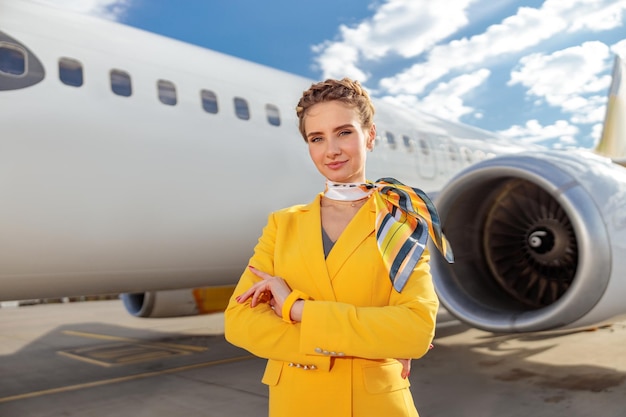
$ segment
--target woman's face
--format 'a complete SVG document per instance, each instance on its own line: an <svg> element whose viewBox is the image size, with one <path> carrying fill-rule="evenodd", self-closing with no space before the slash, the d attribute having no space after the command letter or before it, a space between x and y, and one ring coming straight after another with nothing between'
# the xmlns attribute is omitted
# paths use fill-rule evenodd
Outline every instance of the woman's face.
<svg viewBox="0 0 626 417"><path fill-rule="evenodd" d="M336 100L316 104L308 109L304 121L304 128L311 158L320 173L329 180L338 183L360 183L365 182L365 171L366 151L372 149L375 137L375 125L364 131L357 110L353 107Z"/></svg>

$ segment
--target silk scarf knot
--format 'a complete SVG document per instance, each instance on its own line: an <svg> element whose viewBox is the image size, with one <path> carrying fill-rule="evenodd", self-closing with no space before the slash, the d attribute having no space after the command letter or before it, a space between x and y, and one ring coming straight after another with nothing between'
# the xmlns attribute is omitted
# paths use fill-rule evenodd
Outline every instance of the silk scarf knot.
<svg viewBox="0 0 626 417"><path fill-rule="evenodd" d="M453 254L449 243L443 234L439 216L433 203L430 199L422 190L405 185L393 178L382 178L373 183L365 183L337 184L327 181L325 196L335 200L352 201L364 198L371 194L375 195L376 221L375 230L378 247L394 288L399 292L403 289L424 251L430 236L434 244L448 262L454 262Z"/></svg>

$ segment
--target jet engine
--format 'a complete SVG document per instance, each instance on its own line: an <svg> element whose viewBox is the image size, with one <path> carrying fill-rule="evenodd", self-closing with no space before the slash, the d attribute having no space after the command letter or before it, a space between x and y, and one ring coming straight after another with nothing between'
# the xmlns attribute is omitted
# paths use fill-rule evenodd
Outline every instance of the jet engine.
<svg viewBox="0 0 626 417"><path fill-rule="evenodd" d="M453 178L437 197L437 205L445 233L452 247L456 263L448 264L435 250L431 250L433 274L436 288L442 304L450 313L470 326L493 332L527 332L579 327L597 323L626 312L626 258L614 254L623 252L626 245L626 216L623 206L626 201L626 169L588 152L555 152L514 154L483 161L468 168Z"/></svg>
<svg viewBox="0 0 626 417"><path fill-rule="evenodd" d="M224 311L233 292L234 285L209 287L189 289L180 289L148 292L142 293L125 293L120 296L127 311L134 316L146 318L164 318L188 316L192 316Z"/></svg>

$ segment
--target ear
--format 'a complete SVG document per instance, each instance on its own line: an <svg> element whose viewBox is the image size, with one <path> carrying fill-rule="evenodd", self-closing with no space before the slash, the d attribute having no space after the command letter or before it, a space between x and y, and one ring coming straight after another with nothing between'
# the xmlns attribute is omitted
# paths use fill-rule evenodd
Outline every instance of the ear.
<svg viewBox="0 0 626 417"><path fill-rule="evenodd" d="M366 147L368 151L372 151L374 149L374 145L376 136L376 125L372 124L371 128L370 126L368 137L366 141Z"/></svg>

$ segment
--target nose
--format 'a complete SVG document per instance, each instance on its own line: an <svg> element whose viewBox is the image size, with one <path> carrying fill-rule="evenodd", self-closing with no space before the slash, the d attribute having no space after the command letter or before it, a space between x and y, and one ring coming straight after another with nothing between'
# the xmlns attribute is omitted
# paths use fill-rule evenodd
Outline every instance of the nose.
<svg viewBox="0 0 626 417"><path fill-rule="evenodd" d="M329 139L327 142L327 147L326 152L328 157L334 158L335 157L341 153L341 150L338 141L334 139Z"/></svg>

